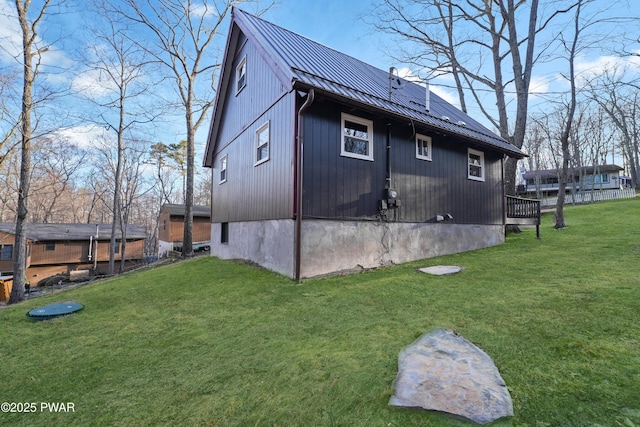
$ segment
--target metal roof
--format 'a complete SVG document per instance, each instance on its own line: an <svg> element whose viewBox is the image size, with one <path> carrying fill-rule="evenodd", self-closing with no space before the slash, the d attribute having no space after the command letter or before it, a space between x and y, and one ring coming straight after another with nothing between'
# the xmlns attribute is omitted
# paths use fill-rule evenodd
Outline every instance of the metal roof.
<svg viewBox="0 0 640 427"><path fill-rule="evenodd" d="M586 166L578 168L569 168L568 173L581 174L591 175L597 173L617 173L623 170L623 168L614 164L609 165L591 166ZM546 170L527 171L521 175L525 179L533 179L536 177L557 177L561 173L561 169L550 169Z"/></svg>
<svg viewBox="0 0 640 427"><path fill-rule="evenodd" d="M355 103L365 108L372 108L402 118L408 119L429 128L446 134L458 136L517 158L524 158L526 154L460 110L450 104L434 93L430 92L430 110L425 110L426 87L401 78L401 87L392 90L390 98L389 93L390 76L388 70L381 70L373 66L238 9L233 8L233 20L247 37L256 44L271 64L274 71L281 79L283 84L294 88L307 89L312 88L326 95Z"/></svg>
<svg viewBox="0 0 640 427"><path fill-rule="evenodd" d="M26 225L26 238L33 241L67 241L88 240L91 236L95 237L98 232L98 240L109 240L111 236L112 224L66 224L44 223L30 223ZM133 225L129 224L126 229L126 238L136 240L146 239L147 235L144 227L140 225ZM15 234L15 223L0 223L0 231L10 234ZM121 234L118 231L117 238L121 238Z"/></svg>
<svg viewBox="0 0 640 427"><path fill-rule="evenodd" d="M167 210L168 214L172 216L184 216L186 207L184 204L165 204L161 207ZM193 216L198 217L203 217L210 218L211 214L211 206L195 205L191 208L193 208Z"/></svg>

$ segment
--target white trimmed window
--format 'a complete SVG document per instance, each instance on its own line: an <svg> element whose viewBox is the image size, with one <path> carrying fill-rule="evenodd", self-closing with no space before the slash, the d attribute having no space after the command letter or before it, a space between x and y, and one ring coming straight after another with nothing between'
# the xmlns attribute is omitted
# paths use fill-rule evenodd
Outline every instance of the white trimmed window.
<svg viewBox="0 0 640 427"><path fill-rule="evenodd" d="M256 166L269 160L270 150L270 140L269 125L269 121L268 121L260 127L256 132L255 143L256 151L256 155L255 164Z"/></svg>
<svg viewBox="0 0 640 427"><path fill-rule="evenodd" d="M416 158L418 159L430 161L432 160L432 142L431 137L419 134L416 134Z"/></svg>
<svg viewBox="0 0 640 427"><path fill-rule="evenodd" d="M227 180L227 171L228 155L224 155L220 160L220 175L219 184L225 183Z"/></svg>
<svg viewBox="0 0 640 427"><path fill-rule="evenodd" d="M484 153L470 148L468 150L468 179L480 181L485 181L485 172Z"/></svg>
<svg viewBox="0 0 640 427"><path fill-rule="evenodd" d="M341 156L349 157L366 160L373 161L373 122L368 120L342 113L342 117Z"/></svg>
<svg viewBox="0 0 640 427"><path fill-rule="evenodd" d="M246 65L246 54L236 68L236 95L246 86L246 70L247 72Z"/></svg>

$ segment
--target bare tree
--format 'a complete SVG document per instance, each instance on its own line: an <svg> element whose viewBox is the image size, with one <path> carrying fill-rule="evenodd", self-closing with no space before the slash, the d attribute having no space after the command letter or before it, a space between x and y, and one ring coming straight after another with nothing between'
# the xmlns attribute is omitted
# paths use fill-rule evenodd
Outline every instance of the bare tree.
<svg viewBox="0 0 640 427"><path fill-rule="evenodd" d="M530 81L534 64L546 48L537 46L536 38L555 16L566 12L570 8L554 10L549 14L539 17L538 0L528 2L509 0L499 2L474 0L461 1L433 0L382 0L376 11L374 25L379 29L397 36L403 42L409 41L409 46L393 57L400 61L412 63L426 70L429 76L448 74L453 76L462 111L466 111L468 103L464 95L469 93L489 122L493 124L503 138L519 148L523 146L527 120ZM507 194L515 194L517 160L509 158L505 166L505 180ZM516 99L515 118L509 116L510 85L514 87ZM495 95L496 112L489 110L484 100L486 92ZM518 26L522 19L526 19L525 26ZM523 27L526 31L524 35L518 33Z"/></svg>
<svg viewBox="0 0 640 427"><path fill-rule="evenodd" d="M39 46L38 28L44 17L51 0L44 0L39 9L34 10L32 15L30 8L31 4L30 0L16 0L16 11L22 37L22 53L23 77L22 104L20 118L21 157L20 182L18 193L14 255L14 276L12 292L9 301L9 305L23 300L26 280L26 227L28 211L28 198L30 186L31 164L31 148L34 125L32 121L32 115L35 108L33 94L34 84L38 75L41 57L48 50L48 46L43 47Z"/></svg>
<svg viewBox="0 0 640 427"><path fill-rule="evenodd" d="M99 78L106 82L105 93L97 102L101 112L99 116L104 126L115 133L116 143L115 167L113 172L114 188L113 194L112 231L110 242L108 274L115 274L115 255L118 248L117 236L121 229L122 211L122 199L123 165L125 153L125 139L134 127L143 125L152 121L160 113L148 114L141 108L131 105L143 95L148 95L150 83L142 69L149 64L145 57L145 50L124 35L113 15L106 11L103 15L106 30L95 30L94 34L97 42L93 47L95 54L91 69L99 73Z"/></svg>
<svg viewBox="0 0 640 427"><path fill-rule="evenodd" d="M146 142L139 140L132 140L127 144L126 151L122 164L122 181L120 198L121 200L121 217L119 221L121 241L120 248L121 259L119 272L124 272L126 265L127 228L134 218L138 200L144 197L150 190L150 186L143 190L145 184L145 180L143 170L147 162L146 161L147 152L146 147Z"/></svg>
<svg viewBox="0 0 640 427"><path fill-rule="evenodd" d="M96 155L95 164L92 174L93 178L108 187L104 193L102 203L110 209L114 207L113 200L117 197L118 215L114 220L112 227L116 229L116 240L114 253L120 253L121 261L118 271L123 272L126 260L126 246L127 226L142 218L135 217L136 212L140 211L138 204L141 199L143 204L146 196L150 191L153 185L146 182L144 170L148 162L147 142L138 139L124 138L120 146L118 141L103 137L94 151ZM120 172L120 179L117 185L114 177ZM113 209L108 215L113 218ZM111 274L115 273L115 260L114 269Z"/></svg>
<svg viewBox="0 0 640 427"><path fill-rule="evenodd" d="M119 3L113 3L113 8L125 17L150 33L155 42L144 46L168 71L178 95L179 103L184 113L186 140L186 169L185 216L182 257L193 257L193 217L195 150L195 133L205 120L214 101L215 91L215 75L220 66L217 55L210 52L215 40L221 36L221 26L234 4L239 4L243 0L210 0L200 1L188 0L184 1L172 0L125 0ZM201 82L206 82L208 87L203 87Z"/></svg>
<svg viewBox="0 0 640 427"><path fill-rule="evenodd" d="M45 223L54 222L69 222L68 217L65 212L70 209L64 199L72 189L73 182L86 157L86 153L69 141L47 138L40 138L32 148L33 152L32 161L33 165L30 196L31 213L28 221ZM67 201L72 198L67 197Z"/></svg>
<svg viewBox="0 0 640 427"><path fill-rule="evenodd" d="M569 98L563 128L561 132L560 138L562 153L562 166L559 178L559 185L557 202L554 217L554 228L558 229L566 227L564 215L564 208L566 189L568 178L568 169L571 158L570 147L570 139L577 102L575 63L581 32L584 28L581 23L581 15L583 4L590 0L577 0L573 31L573 37L568 40L561 38L568 54L568 58L569 72L566 78L569 82L570 88Z"/></svg>
<svg viewBox="0 0 640 427"><path fill-rule="evenodd" d="M169 203L179 203L174 192L176 179L175 174L177 171L182 179L182 191L180 199L184 201L185 188L186 166L186 141L180 141L179 143L173 144L166 144L159 142L151 146L150 157L150 163L156 167L155 171L161 197L160 204Z"/></svg>
<svg viewBox="0 0 640 427"><path fill-rule="evenodd" d="M16 119L12 113L12 105L7 105L15 98L13 88L18 85L16 76L10 73L0 73L0 133L0 166L1 168L6 158L14 154L20 142L17 136L20 121Z"/></svg>
<svg viewBox="0 0 640 427"><path fill-rule="evenodd" d="M623 68L614 67L606 71L590 84L590 93L593 100L598 103L607 114L618 131L623 151L628 164L634 188L640 188L640 94L640 81L635 77L629 76L627 70Z"/></svg>

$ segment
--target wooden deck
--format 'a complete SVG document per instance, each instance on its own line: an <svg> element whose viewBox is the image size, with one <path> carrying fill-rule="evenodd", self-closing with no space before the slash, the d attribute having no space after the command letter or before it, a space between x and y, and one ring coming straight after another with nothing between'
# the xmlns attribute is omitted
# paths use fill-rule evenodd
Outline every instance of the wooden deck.
<svg viewBox="0 0 640 427"><path fill-rule="evenodd" d="M536 225L536 237L540 240L541 201L537 199L529 199L510 196L506 196L506 212L505 225Z"/></svg>

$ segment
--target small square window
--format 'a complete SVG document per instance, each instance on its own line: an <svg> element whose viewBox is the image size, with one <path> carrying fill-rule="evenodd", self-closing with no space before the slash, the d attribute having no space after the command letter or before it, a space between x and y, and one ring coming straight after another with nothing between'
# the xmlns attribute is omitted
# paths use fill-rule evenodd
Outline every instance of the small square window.
<svg viewBox="0 0 640 427"><path fill-rule="evenodd" d="M228 244L229 240L229 226L228 222L221 223L220 243L223 244Z"/></svg>
<svg viewBox="0 0 640 427"><path fill-rule="evenodd" d="M55 242L46 242L45 245L45 251L55 251Z"/></svg>
<svg viewBox="0 0 640 427"><path fill-rule="evenodd" d="M227 161L228 159L227 154L220 159L220 178L219 183L221 184L227 181Z"/></svg>
<svg viewBox="0 0 640 427"><path fill-rule="evenodd" d="M0 259L4 260L8 260L12 259L13 247L13 245L0 245Z"/></svg>
<svg viewBox="0 0 640 427"><path fill-rule="evenodd" d="M255 165L260 164L269 160L270 133L269 132L269 122L265 122L256 132L255 142L256 152L256 158Z"/></svg>
<svg viewBox="0 0 640 427"><path fill-rule="evenodd" d="M236 94L238 94L246 85L246 54L236 68Z"/></svg>
<svg viewBox="0 0 640 427"><path fill-rule="evenodd" d="M418 159L430 161L432 160L432 142L431 137L423 135L417 134L416 137L416 158Z"/></svg>
<svg viewBox="0 0 640 427"><path fill-rule="evenodd" d="M484 162L484 153L470 148L468 150L468 179L480 181L485 181Z"/></svg>
<svg viewBox="0 0 640 427"><path fill-rule="evenodd" d="M349 157L366 160L373 161L373 121L353 116L343 113L342 118L341 156Z"/></svg>

